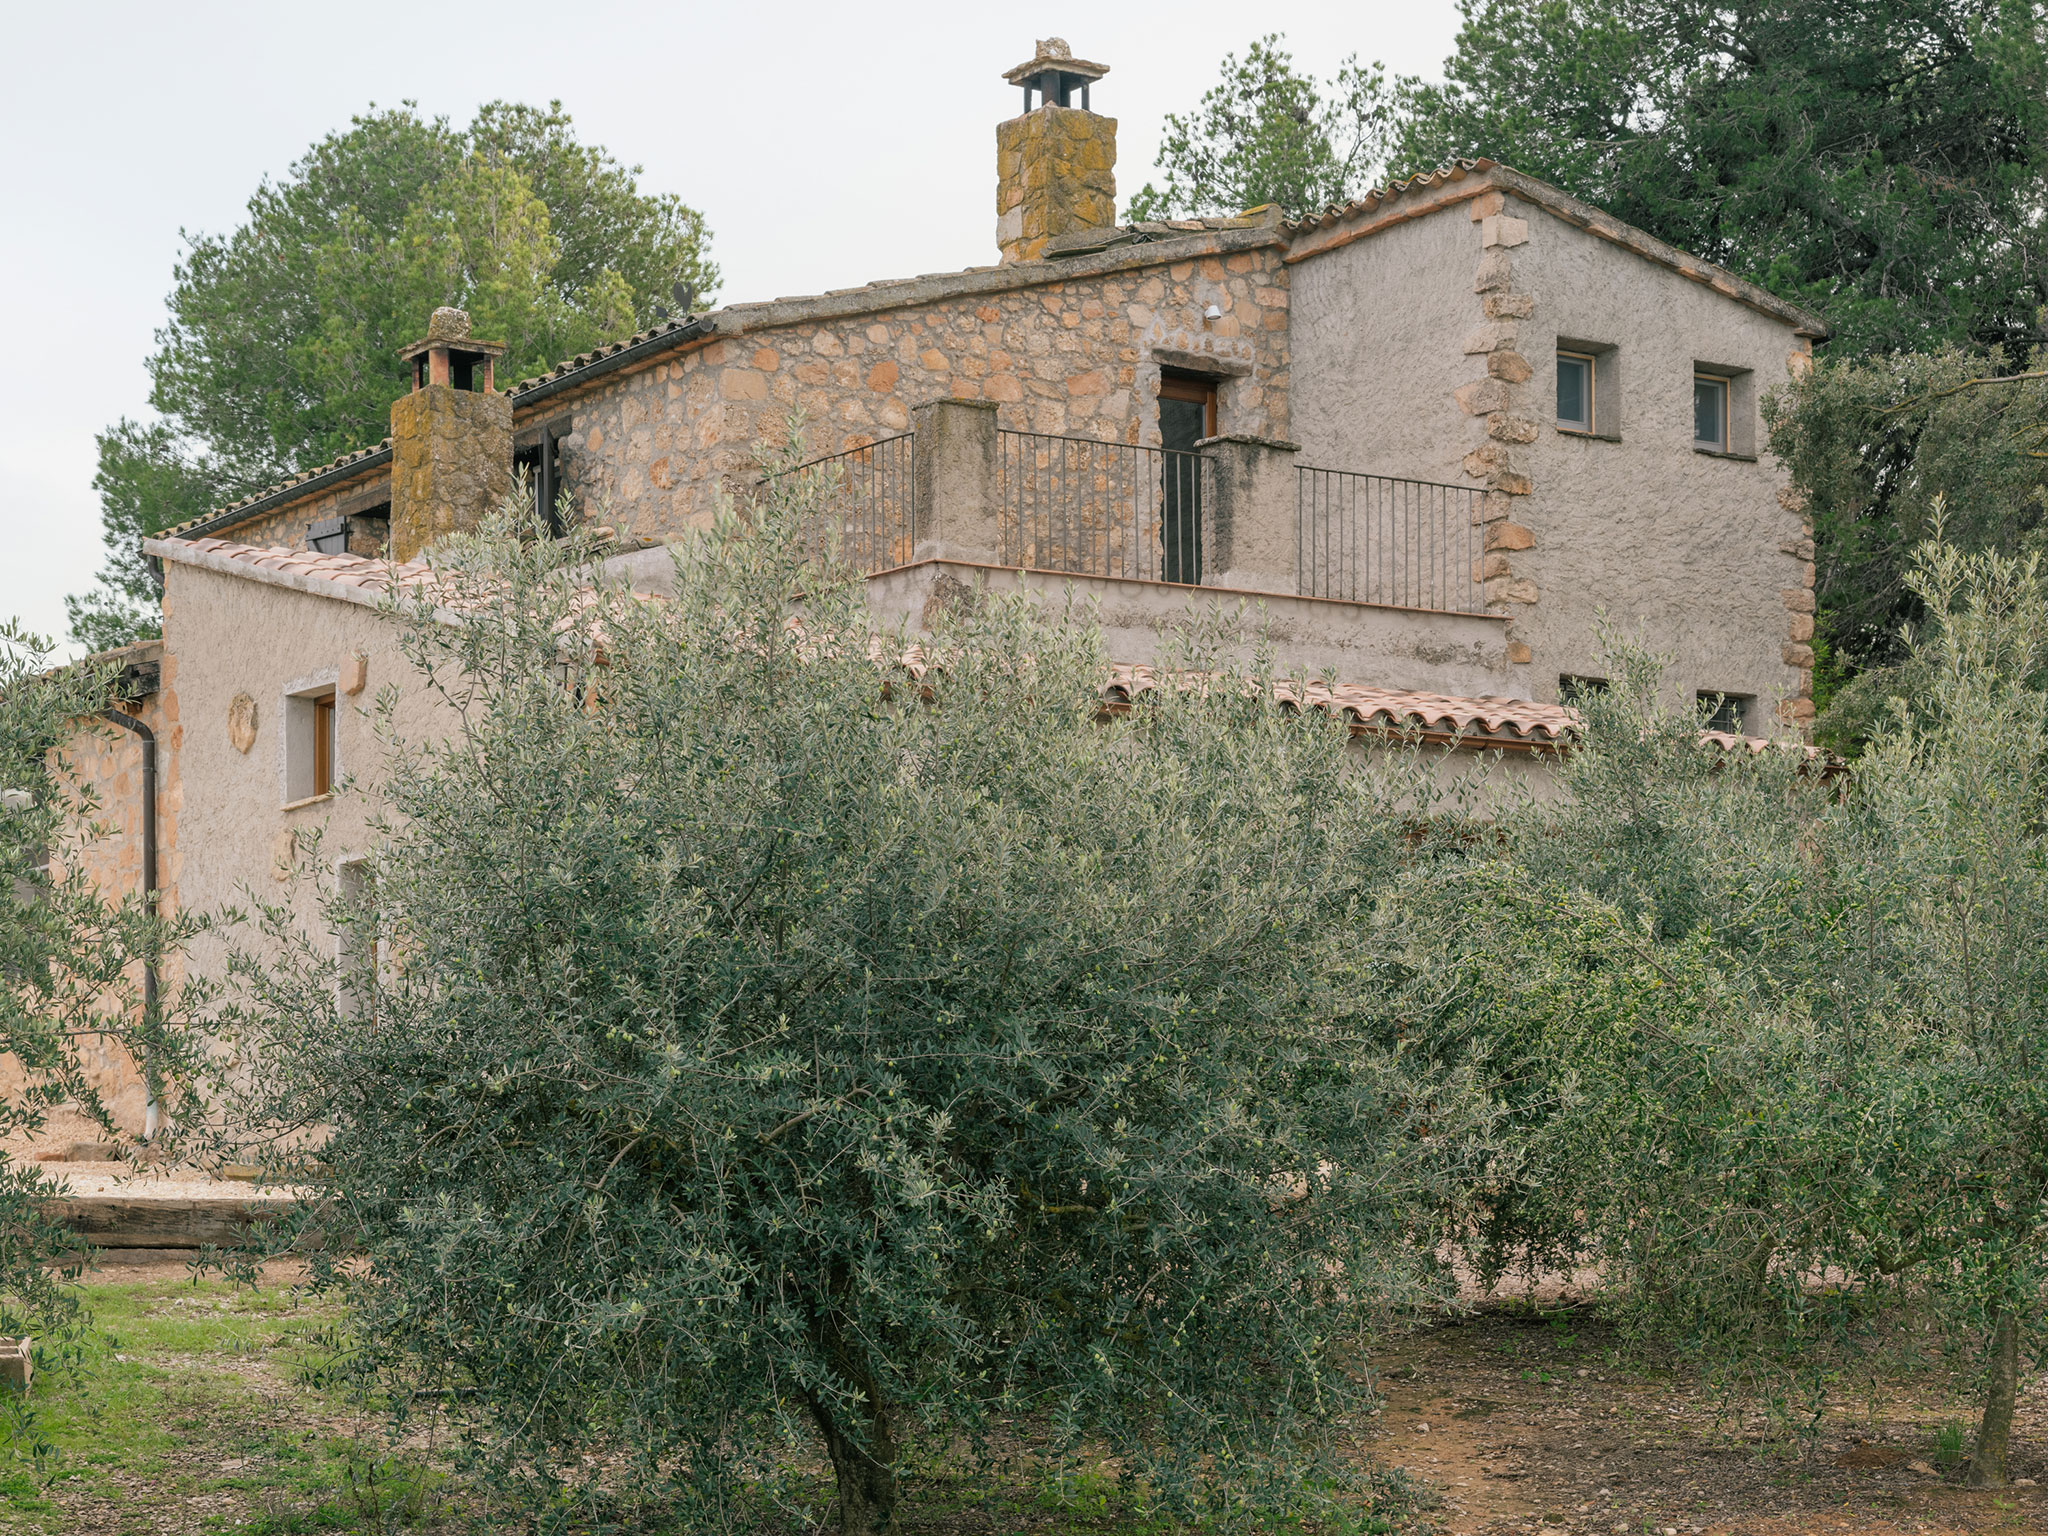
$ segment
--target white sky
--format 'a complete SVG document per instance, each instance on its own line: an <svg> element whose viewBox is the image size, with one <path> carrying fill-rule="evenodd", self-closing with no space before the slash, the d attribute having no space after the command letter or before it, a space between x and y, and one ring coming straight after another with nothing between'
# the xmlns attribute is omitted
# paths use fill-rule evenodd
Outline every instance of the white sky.
<svg viewBox="0 0 2048 1536"><path fill-rule="evenodd" d="M769 0L729 5L356 0L348 5L136 4L9 5L0 86L0 135L10 176L0 227L0 291L10 337L0 381L0 607L52 637L64 632L63 594L88 588L101 561L93 434L123 415L147 415L144 366L185 231L229 230L263 176L280 177L309 144L369 105L411 100L461 126L484 99L562 100L582 137L643 168L643 188L677 193L708 216L725 302L808 293L994 260L994 124L1017 111L1018 93L999 78L1047 34L1067 37L1077 55L1113 66L1093 105L1119 119L1119 204L1150 175L1162 114L1193 107L1223 58L1266 31L1283 31L1299 65L1325 77L1352 52L1400 71L1436 76L1457 32L1453 0L1393 4L1296 0L986 6L952 0L876 6Z"/></svg>

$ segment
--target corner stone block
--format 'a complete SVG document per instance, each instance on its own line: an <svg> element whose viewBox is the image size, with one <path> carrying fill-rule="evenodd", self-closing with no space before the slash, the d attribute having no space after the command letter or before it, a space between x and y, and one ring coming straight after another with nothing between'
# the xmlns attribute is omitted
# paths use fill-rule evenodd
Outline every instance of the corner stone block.
<svg viewBox="0 0 2048 1536"><path fill-rule="evenodd" d="M1488 432L1490 437L1499 441L1517 444L1529 444L1535 442L1539 434L1538 424L1532 419L1512 415L1503 411L1492 414L1488 421Z"/></svg>
<svg viewBox="0 0 2048 1536"><path fill-rule="evenodd" d="M1484 218L1481 222L1482 245L1488 248L1503 248L1514 247L1526 243L1529 235L1529 226L1526 220L1510 217L1503 214L1497 214Z"/></svg>
<svg viewBox="0 0 2048 1536"><path fill-rule="evenodd" d="M913 505L913 559L998 564L1003 559L997 481L997 407L994 402L947 399L918 406L912 411L916 468Z"/></svg>
<svg viewBox="0 0 2048 1536"><path fill-rule="evenodd" d="M1814 663L1814 653L1811 647L1805 644L1788 643L1783 646L1782 655L1785 666L1801 669L1810 669Z"/></svg>
<svg viewBox="0 0 2048 1536"><path fill-rule="evenodd" d="M1527 527L1510 522L1496 522L1488 525L1484 540L1484 548L1489 551L1518 551L1533 548L1535 541L1533 532Z"/></svg>
<svg viewBox="0 0 2048 1536"><path fill-rule="evenodd" d="M1468 334L1463 349L1466 355L1484 354L1505 348L1513 348L1517 341L1517 331L1515 325L1489 321Z"/></svg>
<svg viewBox="0 0 2048 1536"><path fill-rule="evenodd" d="M1490 415L1505 409L1509 402L1508 388L1497 379L1488 378L1463 385L1453 392L1454 398L1467 415Z"/></svg>
<svg viewBox="0 0 2048 1536"><path fill-rule="evenodd" d="M1504 293L1488 293L1484 301L1484 311L1487 317L1493 319L1529 319L1535 314L1535 302L1532 296L1526 294Z"/></svg>
<svg viewBox="0 0 2048 1536"><path fill-rule="evenodd" d="M1473 286L1476 293L1487 293L1508 288L1512 281L1512 262L1507 252L1495 249L1482 258L1476 273Z"/></svg>
<svg viewBox="0 0 2048 1536"><path fill-rule="evenodd" d="M1510 350L1497 350L1490 353L1487 360L1489 376L1510 384L1524 383L1532 376L1533 370L1530 364L1520 353Z"/></svg>
<svg viewBox="0 0 2048 1536"><path fill-rule="evenodd" d="M1501 213L1505 205L1504 195L1497 190L1482 193L1473 199L1471 207L1470 217L1473 222L1482 222L1486 219Z"/></svg>
<svg viewBox="0 0 2048 1536"><path fill-rule="evenodd" d="M1198 446L1209 455L1213 468L1212 484L1202 506L1202 584L1287 594L1297 592L1297 443L1233 435L1203 440Z"/></svg>

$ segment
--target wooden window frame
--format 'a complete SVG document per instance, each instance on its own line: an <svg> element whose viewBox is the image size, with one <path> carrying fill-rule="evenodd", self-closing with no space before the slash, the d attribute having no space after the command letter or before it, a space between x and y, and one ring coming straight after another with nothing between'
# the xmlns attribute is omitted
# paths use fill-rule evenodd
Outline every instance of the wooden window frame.
<svg viewBox="0 0 2048 1536"><path fill-rule="evenodd" d="M1212 438L1218 435L1218 388L1216 379L1200 375L1162 370L1157 397L1161 400L1174 400L1205 405L1204 437Z"/></svg>
<svg viewBox="0 0 2048 1536"><path fill-rule="evenodd" d="M309 698L312 715L312 795L316 797L331 794L334 787L336 761L337 701L336 692L332 689Z"/></svg>

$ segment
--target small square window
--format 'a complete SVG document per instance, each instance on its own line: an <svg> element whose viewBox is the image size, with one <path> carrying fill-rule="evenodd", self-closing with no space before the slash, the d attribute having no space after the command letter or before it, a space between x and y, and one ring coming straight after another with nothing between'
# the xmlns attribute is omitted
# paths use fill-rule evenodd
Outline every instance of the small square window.
<svg viewBox="0 0 2048 1536"><path fill-rule="evenodd" d="M1559 698L1561 703L1571 705L1606 692L1609 686L1608 678L1595 676L1566 674L1559 677Z"/></svg>
<svg viewBox="0 0 2048 1536"><path fill-rule="evenodd" d="M1706 718L1704 729L1738 735L1744 734L1752 700L1749 696L1701 690L1697 695L1697 701Z"/></svg>
<svg viewBox="0 0 2048 1536"><path fill-rule="evenodd" d="M1589 433L1593 431L1595 416L1595 359L1591 355L1560 350L1557 355L1557 423L1560 428Z"/></svg>
<svg viewBox="0 0 2048 1536"><path fill-rule="evenodd" d="M1694 379L1695 447L1718 452L1728 452L1728 417L1729 381L1725 378L1696 374Z"/></svg>

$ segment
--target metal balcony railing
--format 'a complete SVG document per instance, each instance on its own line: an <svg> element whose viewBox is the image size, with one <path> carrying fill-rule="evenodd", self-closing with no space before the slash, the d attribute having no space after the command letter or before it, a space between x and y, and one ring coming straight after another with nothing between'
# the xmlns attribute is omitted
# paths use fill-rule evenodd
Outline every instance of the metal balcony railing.
<svg viewBox="0 0 2048 1536"><path fill-rule="evenodd" d="M803 476L806 493L817 497L814 527L821 554L827 542L835 542L839 559L866 574L910 563L915 536L913 520L916 480L914 434L906 433L816 459L769 477L763 483Z"/></svg>
<svg viewBox="0 0 2048 1536"><path fill-rule="evenodd" d="M1114 578L1199 583L1202 569L1201 514L1212 483L1209 463L1203 454L1129 444L1005 430L997 432L998 489L1004 564Z"/></svg>
<svg viewBox="0 0 2048 1536"><path fill-rule="evenodd" d="M1367 603L1468 612L1485 608L1480 575L1483 529L1476 519L1481 495L1477 488L1302 466L1298 468L1296 526L1298 590L1301 594Z"/></svg>

